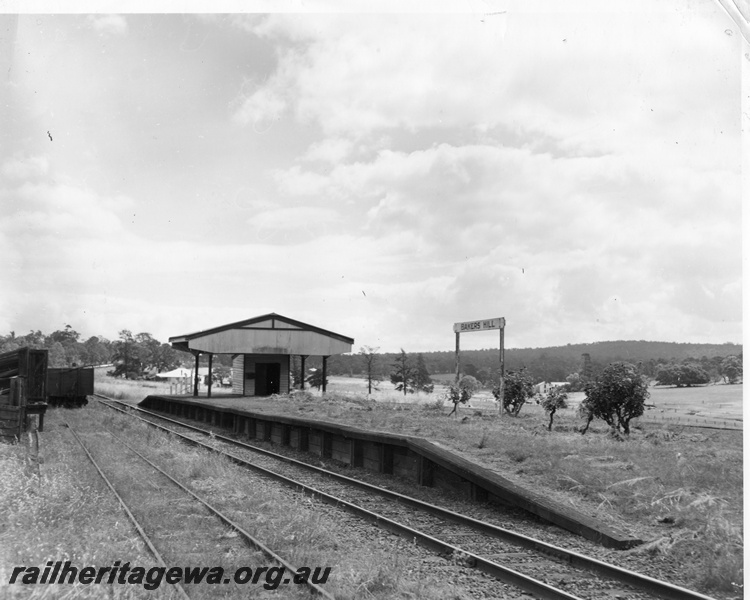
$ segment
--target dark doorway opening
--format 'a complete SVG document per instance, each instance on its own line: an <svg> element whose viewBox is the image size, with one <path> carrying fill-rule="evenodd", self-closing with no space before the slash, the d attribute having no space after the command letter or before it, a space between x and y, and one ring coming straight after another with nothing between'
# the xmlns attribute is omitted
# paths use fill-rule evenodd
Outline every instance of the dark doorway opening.
<svg viewBox="0 0 750 600"><path fill-rule="evenodd" d="M273 394L278 394L280 391L280 379L281 367L280 363L256 363L256 383L255 394L259 396L265 396Z"/></svg>

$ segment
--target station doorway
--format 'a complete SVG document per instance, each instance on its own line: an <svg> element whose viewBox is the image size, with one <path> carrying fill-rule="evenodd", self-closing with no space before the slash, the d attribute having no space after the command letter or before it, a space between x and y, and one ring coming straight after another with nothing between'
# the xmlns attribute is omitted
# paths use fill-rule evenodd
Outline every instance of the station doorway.
<svg viewBox="0 0 750 600"><path fill-rule="evenodd" d="M262 396L266 396L280 393L281 367L281 363L256 363L255 388L255 395Z"/></svg>

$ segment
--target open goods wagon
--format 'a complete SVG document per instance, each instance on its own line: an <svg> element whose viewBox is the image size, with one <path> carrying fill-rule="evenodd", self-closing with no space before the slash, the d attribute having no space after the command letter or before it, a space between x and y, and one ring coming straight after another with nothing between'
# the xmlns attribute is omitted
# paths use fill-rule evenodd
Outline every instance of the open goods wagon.
<svg viewBox="0 0 750 600"><path fill-rule="evenodd" d="M94 393L94 368L47 368L47 390L48 402L51 406L80 407L88 403L87 396Z"/></svg>
<svg viewBox="0 0 750 600"><path fill-rule="evenodd" d="M10 441L17 440L28 425L27 415L32 414L44 414L46 407L46 376L48 356L47 349L34 349L23 347L0 354L0 441Z"/></svg>
<svg viewBox="0 0 750 600"><path fill-rule="evenodd" d="M23 404L45 402L46 396L45 383L46 379L45 374L47 370L47 349L32 349L25 347L0 354L0 396L8 396L11 385L11 380L19 378L24 381Z"/></svg>

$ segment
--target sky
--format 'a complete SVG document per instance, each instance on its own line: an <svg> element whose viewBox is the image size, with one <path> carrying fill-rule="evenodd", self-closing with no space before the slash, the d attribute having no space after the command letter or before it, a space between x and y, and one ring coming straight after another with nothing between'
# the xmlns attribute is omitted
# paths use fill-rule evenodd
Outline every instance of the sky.
<svg viewBox="0 0 750 600"><path fill-rule="evenodd" d="M150 332L158 340L274 312L354 338L354 346L409 352L453 349L455 322L504 317L506 347L536 347L624 339L708 343L742 342L741 71L750 61L738 27L716 0L523 2L468 0L463 2L382 4L383 10L336 12L346 3L283 2L271 14L218 4L181 14L158 12L158 2L137 14L9 12L0 17L0 334L56 331L69 324L83 335L117 339L119 331ZM461 335L463 348L497 347L497 331Z"/></svg>

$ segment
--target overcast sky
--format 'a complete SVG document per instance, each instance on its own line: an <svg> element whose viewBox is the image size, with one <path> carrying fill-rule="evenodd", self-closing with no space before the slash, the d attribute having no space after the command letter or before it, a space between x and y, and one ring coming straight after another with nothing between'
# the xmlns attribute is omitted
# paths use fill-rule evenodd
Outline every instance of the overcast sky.
<svg viewBox="0 0 750 600"><path fill-rule="evenodd" d="M159 339L274 312L356 338L355 345L407 351L450 350L454 345L453 322L505 316L508 348L623 339L698 342L742 342L742 289L740 115L742 43L738 28L716 1L604 2L470 1L442 5L448 12L366 13L0 15L0 333L51 332L70 324L85 336L116 338L120 329L151 333ZM496 332L462 335L463 347L497 347Z"/></svg>

